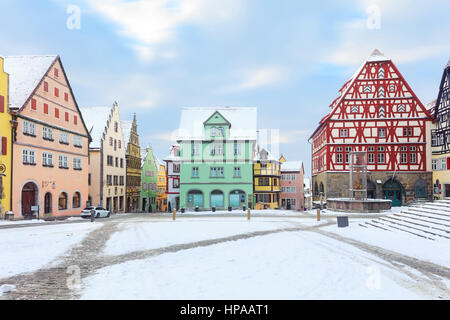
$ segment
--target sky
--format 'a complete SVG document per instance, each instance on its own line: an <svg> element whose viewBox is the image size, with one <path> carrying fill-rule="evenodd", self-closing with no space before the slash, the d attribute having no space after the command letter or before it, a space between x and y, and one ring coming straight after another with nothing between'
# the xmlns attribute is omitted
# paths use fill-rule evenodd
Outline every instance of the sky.
<svg viewBox="0 0 450 320"><path fill-rule="evenodd" d="M329 112L329 106L342 86L371 53L376 48L392 59L421 101L425 104L436 98L443 69L450 57L450 43L448 35L450 28L450 0L322 0L310 1L286 0L1 0L0 55L45 54L59 54L80 107L110 106L117 100L123 120L130 120L136 112L141 147L151 146L159 158L167 156L180 120L182 107L258 107L258 130L279 133L279 144L270 146L290 160L303 160L307 177L311 169L311 147L308 140L321 118Z"/></svg>

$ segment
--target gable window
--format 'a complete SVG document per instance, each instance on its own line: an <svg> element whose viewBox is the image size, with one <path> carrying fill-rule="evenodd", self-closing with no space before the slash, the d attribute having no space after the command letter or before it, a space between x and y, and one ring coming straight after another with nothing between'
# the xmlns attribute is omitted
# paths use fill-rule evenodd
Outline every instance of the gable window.
<svg viewBox="0 0 450 320"><path fill-rule="evenodd" d="M54 88L54 93L55 97L59 97L59 89L58 88Z"/></svg>
<svg viewBox="0 0 450 320"><path fill-rule="evenodd" d="M64 93L64 99L67 103L69 99L69 97L68 93Z"/></svg>
<svg viewBox="0 0 450 320"><path fill-rule="evenodd" d="M37 110L37 103L35 99L32 99L31 102L31 109L33 110Z"/></svg>
<svg viewBox="0 0 450 320"><path fill-rule="evenodd" d="M74 115L74 124L77 125L78 121L77 122L77 117L78 116Z"/></svg>
<svg viewBox="0 0 450 320"><path fill-rule="evenodd" d="M47 92L48 92L48 82L44 81L44 91Z"/></svg>
<svg viewBox="0 0 450 320"><path fill-rule="evenodd" d="M340 129L340 137L348 137L348 129Z"/></svg>
<svg viewBox="0 0 450 320"><path fill-rule="evenodd" d="M57 77L59 76L59 71L56 67L54 70L54 76Z"/></svg>

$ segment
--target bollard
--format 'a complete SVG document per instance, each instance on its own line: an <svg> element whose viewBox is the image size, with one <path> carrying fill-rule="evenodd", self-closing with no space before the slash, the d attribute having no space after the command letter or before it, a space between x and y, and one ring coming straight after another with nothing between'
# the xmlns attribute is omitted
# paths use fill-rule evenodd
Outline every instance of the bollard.
<svg viewBox="0 0 450 320"><path fill-rule="evenodd" d="M317 209L317 221L320 221L320 209Z"/></svg>
<svg viewBox="0 0 450 320"><path fill-rule="evenodd" d="M175 222L176 218L176 209L172 210L172 218Z"/></svg>
<svg viewBox="0 0 450 320"><path fill-rule="evenodd" d="M90 221L93 222L95 221L95 210L91 210L90 212L91 214Z"/></svg>
<svg viewBox="0 0 450 320"><path fill-rule="evenodd" d="M250 207L247 211L247 219L250 220L251 218L251 214Z"/></svg>

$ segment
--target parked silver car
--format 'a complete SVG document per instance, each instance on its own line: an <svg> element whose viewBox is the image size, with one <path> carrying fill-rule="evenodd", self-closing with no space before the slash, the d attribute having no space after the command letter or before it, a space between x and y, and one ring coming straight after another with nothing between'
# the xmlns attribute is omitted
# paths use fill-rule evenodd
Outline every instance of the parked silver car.
<svg viewBox="0 0 450 320"><path fill-rule="evenodd" d="M93 206L89 206L91 207L86 207L81 213L81 217L84 218L90 218L91 214L91 210L95 210L95 218L106 217L110 217L110 211L107 210L100 206L95 207Z"/></svg>

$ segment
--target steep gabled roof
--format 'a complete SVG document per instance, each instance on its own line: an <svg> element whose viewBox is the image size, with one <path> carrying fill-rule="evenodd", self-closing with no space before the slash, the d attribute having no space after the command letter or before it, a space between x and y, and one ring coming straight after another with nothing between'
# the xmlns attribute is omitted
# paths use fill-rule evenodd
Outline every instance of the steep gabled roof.
<svg viewBox="0 0 450 320"><path fill-rule="evenodd" d="M101 149L101 143L104 138L104 133L105 135L113 110L113 108L105 107L88 107L86 108L80 108L82 115L86 122L86 125L90 133L92 140L89 146L90 149Z"/></svg>
<svg viewBox="0 0 450 320"><path fill-rule="evenodd" d="M281 172L300 172L302 167L303 167L303 162L301 161L287 161L281 164Z"/></svg>
<svg viewBox="0 0 450 320"><path fill-rule="evenodd" d="M14 109L18 109L22 108L39 84L48 71L58 58L58 55L28 55L26 56L7 56L4 60L4 66L5 72L9 73L9 98L10 108Z"/></svg>

